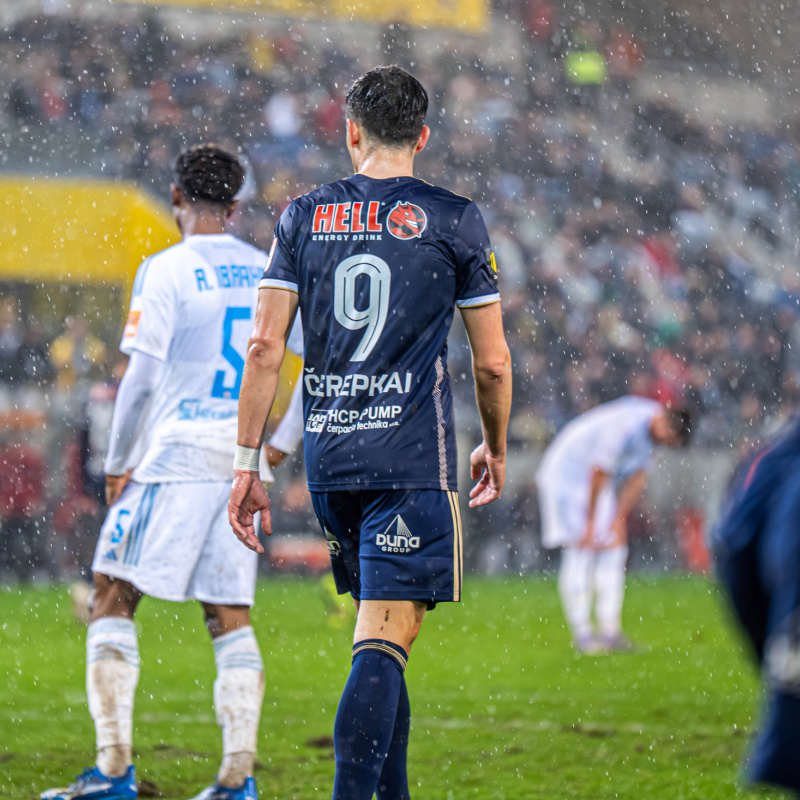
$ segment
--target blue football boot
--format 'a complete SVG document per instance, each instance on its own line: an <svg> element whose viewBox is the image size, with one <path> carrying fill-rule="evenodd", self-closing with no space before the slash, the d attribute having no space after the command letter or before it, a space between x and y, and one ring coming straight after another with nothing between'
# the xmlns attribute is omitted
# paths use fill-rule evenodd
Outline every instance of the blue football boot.
<svg viewBox="0 0 800 800"><path fill-rule="evenodd" d="M40 795L41 800L76 800L80 798L87 800L136 800L138 795L134 767L130 765L127 770L121 777L109 777L100 772L97 767L87 769L67 788L47 790Z"/></svg>
<svg viewBox="0 0 800 800"><path fill-rule="evenodd" d="M232 788L224 787L217 783L205 789L199 794L195 796L192 800L257 800L258 797L254 777L248 777L240 787L236 788Z"/></svg>

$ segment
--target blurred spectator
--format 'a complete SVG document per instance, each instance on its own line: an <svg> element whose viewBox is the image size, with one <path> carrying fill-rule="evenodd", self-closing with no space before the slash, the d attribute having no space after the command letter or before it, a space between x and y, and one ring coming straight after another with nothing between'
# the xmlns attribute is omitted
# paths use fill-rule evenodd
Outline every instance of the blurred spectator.
<svg viewBox="0 0 800 800"><path fill-rule="evenodd" d="M0 381L12 384L23 379L24 375L23 351L25 336L25 331L19 318L19 311L16 299L11 297L0 297Z"/></svg>
<svg viewBox="0 0 800 800"><path fill-rule="evenodd" d="M643 46L623 24L617 24L611 27L605 49L609 77L616 90L625 98L629 98L632 84L643 68L645 57Z"/></svg>
<svg viewBox="0 0 800 800"><path fill-rule="evenodd" d="M533 0L524 4L524 21L527 32L533 39L543 45L547 45L551 43L557 29L558 17L555 6L547 0Z"/></svg>
<svg viewBox="0 0 800 800"><path fill-rule="evenodd" d="M36 570L44 565L43 555L46 532L42 523L42 513L45 507L45 464L41 453L26 443L25 436L19 433L6 435L0 446L0 575L14 574L21 579L30 579Z"/></svg>
<svg viewBox="0 0 800 800"><path fill-rule="evenodd" d="M51 343L49 353L49 360L56 373L56 389L65 392L73 388L79 380L88 379L94 369L100 366L106 358L106 347L101 341L90 333L88 323L82 317L72 316L67 318L64 333Z"/></svg>
<svg viewBox="0 0 800 800"><path fill-rule="evenodd" d="M567 53L564 61L566 76L573 87L573 94L580 104L593 110L597 108L600 87L605 81L607 72L605 57L601 49L600 43L602 36L599 27L596 23L585 23L573 32L573 46Z"/></svg>

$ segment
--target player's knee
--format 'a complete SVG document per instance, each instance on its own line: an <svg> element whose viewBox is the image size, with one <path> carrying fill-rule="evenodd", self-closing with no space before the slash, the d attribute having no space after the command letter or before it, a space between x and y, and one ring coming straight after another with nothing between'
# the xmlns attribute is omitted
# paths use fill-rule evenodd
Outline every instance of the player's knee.
<svg viewBox="0 0 800 800"><path fill-rule="evenodd" d="M385 639L403 647L407 652L418 635L427 607L427 603L415 601L380 601L370 600L361 602L354 636L354 643L368 639Z"/></svg>
<svg viewBox="0 0 800 800"><path fill-rule="evenodd" d="M219 610L217 605L205 603L201 603L203 610L205 624L212 637L219 635L217 631L219 624Z"/></svg>
<svg viewBox="0 0 800 800"><path fill-rule="evenodd" d="M205 622L207 629L213 639L230 632L251 625L249 607L245 606L228 606L206 603L202 603Z"/></svg>
<svg viewBox="0 0 800 800"><path fill-rule="evenodd" d="M420 633L421 627L427 607L426 604L415 601L414 604L414 613L408 633L409 637L408 642L410 647L414 642Z"/></svg>
<svg viewBox="0 0 800 800"><path fill-rule="evenodd" d="M99 573L94 573L94 594L91 611L91 621L110 616L133 617L139 600L142 595L131 583Z"/></svg>

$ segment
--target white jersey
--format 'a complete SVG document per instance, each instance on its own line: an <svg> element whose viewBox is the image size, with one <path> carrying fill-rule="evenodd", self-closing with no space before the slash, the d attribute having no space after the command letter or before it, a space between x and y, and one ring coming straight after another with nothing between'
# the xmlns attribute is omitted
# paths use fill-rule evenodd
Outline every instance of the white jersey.
<svg viewBox="0 0 800 800"><path fill-rule="evenodd" d="M571 421L560 431L544 453L536 475L546 524L543 528L543 543L548 548L576 542L582 535L587 523L591 475L595 466L610 474L611 479L602 490L597 501L595 523L597 535L601 540L616 511L616 493L621 485L636 472L643 470L651 472L655 466L654 443L650 434L650 425L654 417L664 410L659 402L640 397L626 396L594 408Z"/></svg>
<svg viewBox="0 0 800 800"><path fill-rule="evenodd" d="M120 347L126 355L138 350L165 363L145 424L146 449L132 477L137 483L232 480L237 431L237 408L245 360L245 350L254 321L258 295L257 288L267 261L267 254L229 234L193 235L145 260L139 268L133 289L129 316ZM295 330L288 344L302 355L302 335Z"/></svg>

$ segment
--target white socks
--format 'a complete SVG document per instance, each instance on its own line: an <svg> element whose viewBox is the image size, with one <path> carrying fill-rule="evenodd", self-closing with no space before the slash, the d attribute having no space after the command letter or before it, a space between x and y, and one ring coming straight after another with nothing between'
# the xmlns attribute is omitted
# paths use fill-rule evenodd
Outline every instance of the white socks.
<svg viewBox="0 0 800 800"><path fill-rule="evenodd" d="M590 549L566 548L562 550L558 581L559 590L566 618L576 640L592 634L591 614L592 602L595 599L595 612L600 633L609 637L617 636L622 632L621 617L624 595L626 566L628 550L625 546L595 552Z"/></svg>
<svg viewBox="0 0 800 800"><path fill-rule="evenodd" d="M97 739L97 767L104 774L111 777L121 776L132 762L132 720L134 696L139 676L139 659L136 629L133 621L122 618L102 618L89 625L87 640L87 673L86 682L90 713L95 723ZM264 689L263 663L252 628L248 626L214 639L215 658L218 674L214 686L214 701L218 720L223 732L223 760L218 775L219 784L229 787L240 787L253 772L258 726Z"/></svg>
<svg viewBox="0 0 800 800"><path fill-rule="evenodd" d="M591 569L595 555L592 550L564 547L561 553L561 560L558 578L558 587L566 618L576 640L592 635L591 621L592 577Z"/></svg>
<svg viewBox="0 0 800 800"><path fill-rule="evenodd" d="M134 696L139 676L139 656L136 629L133 621L122 618L102 618L89 625L86 645L87 653L86 684L90 713L95 723L97 743L97 767L104 774L111 777L121 776L132 762L132 719Z"/></svg>
<svg viewBox="0 0 800 800"><path fill-rule="evenodd" d="M599 629L602 636L611 637L619 636L622 632L622 626L621 617L625 586L625 579L628 550L626 546L622 546L600 551L595 556L594 583L596 595L596 605L595 610Z"/></svg>
<svg viewBox="0 0 800 800"><path fill-rule="evenodd" d="M252 628L248 626L228 633L214 639L215 660L217 668L217 678L214 685L214 700L218 722L223 731L223 759L217 779L221 785L232 788L241 786L253 771L258 727L264 690L263 663Z"/></svg>

